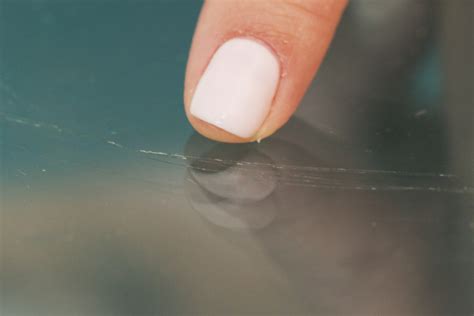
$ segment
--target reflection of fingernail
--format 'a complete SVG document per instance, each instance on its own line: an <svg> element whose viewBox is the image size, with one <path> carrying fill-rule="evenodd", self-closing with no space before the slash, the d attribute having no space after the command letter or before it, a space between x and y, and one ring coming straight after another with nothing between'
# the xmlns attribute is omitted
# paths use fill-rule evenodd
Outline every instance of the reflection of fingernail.
<svg viewBox="0 0 474 316"><path fill-rule="evenodd" d="M218 127L228 132L243 138L248 138L254 135L259 129L269 112L272 101L276 91L279 79L280 66L275 54L265 45L257 41L246 38L235 38L224 43L215 53L199 82L191 103L190 111L193 116Z"/></svg>
<svg viewBox="0 0 474 316"><path fill-rule="evenodd" d="M244 166L234 165L215 173L201 172L202 169L190 169L191 174L198 184L211 193L222 199L227 199L239 204L251 204L263 200L273 193L277 185L277 177L275 169L271 167L274 163L270 158L256 151L252 151L245 156L246 161L251 161L256 164ZM194 161L194 166L200 165Z"/></svg>
<svg viewBox="0 0 474 316"><path fill-rule="evenodd" d="M274 219L276 211L275 200L269 196L276 190L278 177L273 167L273 161L267 156L255 151L251 151L245 157L245 161L252 161L255 165L251 163L247 165L234 161L233 165L216 172L207 172L207 166L211 167L209 159L201 158L205 162L203 171L198 158L192 163L193 167L188 170L189 174L186 190L193 208L210 221L218 226L235 229L259 229L265 227Z"/></svg>

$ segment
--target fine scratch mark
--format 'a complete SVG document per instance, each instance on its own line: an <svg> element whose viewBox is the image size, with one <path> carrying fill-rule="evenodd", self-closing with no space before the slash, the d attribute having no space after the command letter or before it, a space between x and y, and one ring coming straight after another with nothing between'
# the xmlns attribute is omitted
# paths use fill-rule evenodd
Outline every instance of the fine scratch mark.
<svg viewBox="0 0 474 316"><path fill-rule="evenodd" d="M185 156L180 154L173 154L171 156L182 160L186 160L189 158Z"/></svg>
<svg viewBox="0 0 474 316"><path fill-rule="evenodd" d="M20 169L17 169L18 173L19 173L24 176L27 176L27 173Z"/></svg>
<svg viewBox="0 0 474 316"><path fill-rule="evenodd" d="M50 124L42 122L37 121L33 121L15 116L7 115L4 113L0 112L0 116L2 116L5 121L16 124L21 125L27 126L35 128L39 128L52 130L58 133L62 133L65 129L62 128L55 124Z"/></svg>
<svg viewBox="0 0 474 316"><path fill-rule="evenodd" d="M426 109L422 109L418 111L414 114L414 117L418 118L419 117L423 116L427 114L427 110Z"/></svg>
<svg viewBox="0 0 474 316"><path fill-rule="evenodd" d="M158 155L165 156L171 156L171 155L164 152L160 152L148 150L144 150L140 149L139 151L138 149L138 152L146 154Z"/></svg>
<svg viewBox="0 0 474 316"><path fill-rule="evenodd" d="M114 141L108 140L107 139L107 143L116 147L120 148L124 148L123 145L120 144Z"/></svg>

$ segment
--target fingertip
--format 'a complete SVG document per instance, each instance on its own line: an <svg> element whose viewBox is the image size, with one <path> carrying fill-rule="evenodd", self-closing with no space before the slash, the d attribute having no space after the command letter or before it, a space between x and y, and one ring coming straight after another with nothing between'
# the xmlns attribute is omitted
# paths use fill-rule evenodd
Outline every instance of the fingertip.
<svg viewBox="0 0 474 316"><path fill-rule="evenodd" d="M315 15L302 6L287 5L293 0L284 0L273 5L266 2L232 2L208 1L204 7L195 34L186 72L185 93L184 97L187 117L193 127L202 135L216 141L231 143L250 142L263 139L271 135L286 123L296 109L307 88L312 80L327 49L342 9L334 9L330 19L318 19L319 13ZM228 17L225 21L221 18L224 13ZM327 8L318 4L315 8ZM346 0L334 0L342 3ZM310 0L315 3L320 0Z"/></svg>

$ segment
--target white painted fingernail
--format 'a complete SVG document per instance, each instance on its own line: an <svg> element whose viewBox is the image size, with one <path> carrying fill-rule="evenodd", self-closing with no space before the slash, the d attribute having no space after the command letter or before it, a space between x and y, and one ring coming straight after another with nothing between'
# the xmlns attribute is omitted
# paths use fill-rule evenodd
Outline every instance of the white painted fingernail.
<svg viewBox="0 0 474 316"><path fill-rule="evenodd" d="M258 131L268 114L277 88L280 75L280 66L276 55L264 44L248 38L235 38L226 42L216 51L198 84L191 103L190 110L192 115L206 122L216 126L230 133L243 138L248 138L252 136Z"/></svg>

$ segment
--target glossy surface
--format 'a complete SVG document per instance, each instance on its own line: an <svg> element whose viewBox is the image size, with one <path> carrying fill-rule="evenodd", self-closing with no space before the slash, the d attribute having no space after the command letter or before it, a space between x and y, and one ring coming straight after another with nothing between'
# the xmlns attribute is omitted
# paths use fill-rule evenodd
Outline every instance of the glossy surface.
<svg viewBox="0 0 474 316"><path fill-rule="evenodd" d="M325 64L294 119L276 135L260 144L220 145L195 135L186 121L182 104L182 86L186 57L200 4L189 1L1 1L1 179L1 222L0 315L262 315L471 315L474 311L474 233L471 96L464 87L472 74L464 51L472 36L463 19L472 11L453 2L389 1L383 6L371 1L352 1Z"/></svg>

